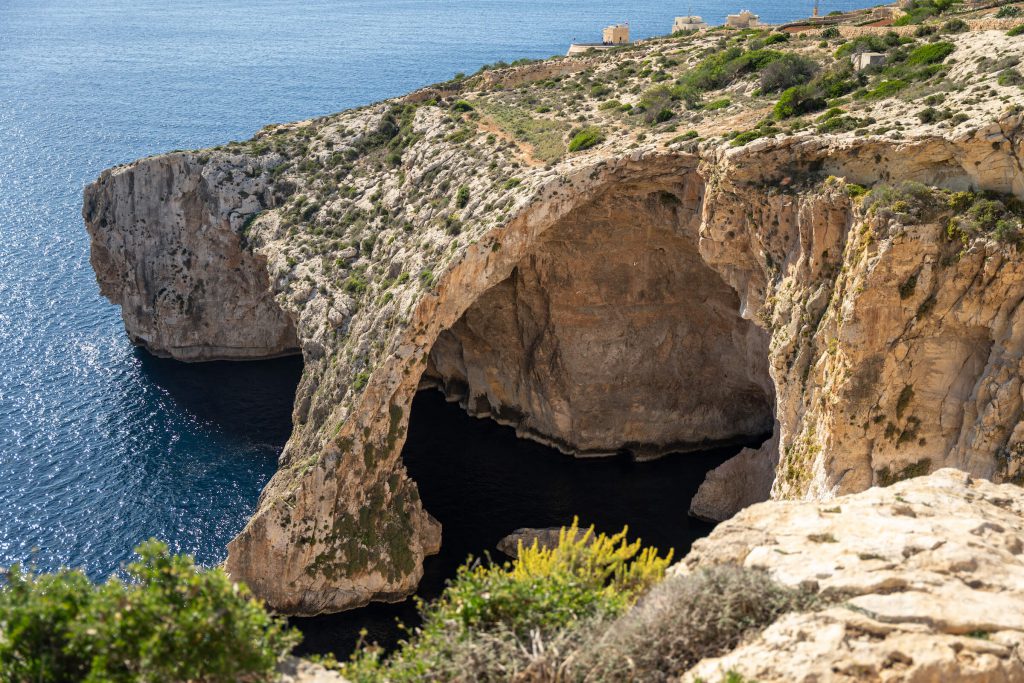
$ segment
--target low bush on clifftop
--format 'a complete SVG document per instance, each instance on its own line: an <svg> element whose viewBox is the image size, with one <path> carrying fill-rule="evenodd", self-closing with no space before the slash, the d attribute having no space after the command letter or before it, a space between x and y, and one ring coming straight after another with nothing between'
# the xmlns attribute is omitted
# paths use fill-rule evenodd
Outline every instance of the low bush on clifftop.
<svg viewBox="0 0 1024 683"><path fill-rule="evenodd" d="M638 605L620 618L599 637L590 642L576 659L577 679L598 681L633 681L656 682L672 680L704 658L720 656L734 649L746 635L770 625L783 613L813 609L819 601L814 592L789 589L773 581L765 571L730 565L724 565L701 570L691 575L669 578L654 588Z"/></svg>
<svg viewBox="0 0 1024 683"><path fill-rule="evenodd" d="M134 681L194 681L206 683L271 680L277 662L298 643L300 636L281 619L269 615L243 585L232 582L221 569L197 569L191 556L171 556L165 544L150 540L135 549L139 559L127 566L127 581L114 577L96 586L80 571L63 570L52 574L35 574L15 566L8 570L0 595L0 680L13 683L114 683Z"/></svg>
<svg viewBox="0 0 1024 683"><path fill-rule="evenodd" d="M442 680L505 680L528 664L525 654L533 644L550 640L566 641L567 634L593 622L607 621L622 613L663 576L672 556L660 557L655 548L642 548L639 541L627 542L625 529L616 535L595 534L593 527L580 534L576 523L561 532L559 545L550 549L520 546L517 559L502 565L473 562L463 566L438 600L420 607L424 622L389 658L377 647L369 646L357 651L342 673L355 682Z"/></svg>
<svg viewBox="0 0 1024 683"><path fill-rule="evenodd" d="M561 533L559 546L549 550L520 546L518 560L502 565L464 565L438 601L420 607L425 621L389 658L377 647L362 647L341 670L354 683L418 681L520 681L672 681L700 660L729 652L744 638L774 622L783 613L816 608L818 598L811 592L792 590L775 583L766 572L731 565L714 567L662 580L670 558L660 558L656 550L625 541L625 530L613 536L595 535L592 529L580 534L575 524ZM733 675L722 680L742 680Z"/></svg>

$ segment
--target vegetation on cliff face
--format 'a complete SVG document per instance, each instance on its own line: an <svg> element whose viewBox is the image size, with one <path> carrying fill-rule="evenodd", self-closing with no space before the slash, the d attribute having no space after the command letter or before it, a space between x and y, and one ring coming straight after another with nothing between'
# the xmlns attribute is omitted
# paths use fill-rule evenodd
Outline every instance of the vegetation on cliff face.
<svg viewBox="0 0 1024 683"><path fill-rule="evenodd" d="M277 662L295 646L301 637L280 618L270 615L243 585L231 581L221 569L198 569L189 555L170 556L166 545L151 540L136 548L138 559L126 567L126 579L114 577L96 586L81 571L63 570L53 574L36 574L16 566L8 570L0 592L0 679L14 683L130 683L138 681L192 681L212 683L271 680Z"/></svg>

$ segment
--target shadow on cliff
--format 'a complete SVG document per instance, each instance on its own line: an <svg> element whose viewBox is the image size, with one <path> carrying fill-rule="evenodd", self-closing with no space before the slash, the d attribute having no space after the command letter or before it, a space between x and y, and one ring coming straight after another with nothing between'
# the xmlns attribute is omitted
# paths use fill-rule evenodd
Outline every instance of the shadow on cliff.
<svg viewBox="0 0 1024 683"><path fill-rule="evenodd" d="M303 368L302 357L296 356L260 361L187 363L156 357L142 349L135 349L135 355L141 366L142 374L192 418L210 425L228 436L282 448L289 437L292 429L291 414L296 390Z"/></svg>
<svg viewBox="0 0 1024 683"><path fill-rule="evenodd" d="M408 436L401 456L410 475L417 483L424 506L443 524L442 552L424 560L424 577L416 594L424 598L435 598L467 557L489 553L498 561L506 558L494 548L500 539L518 527L548 527L569 524L576 514L583 524L593 524L601 531L614 532L629 524L630 536L665 550L672 548L679 559L696 539L706 536L714 526L687 516L690 502L708 471L736 454L742 446L675 454L650 462L636 462L627 456L587 459L577 459L533 441L517 438L514 429L489 420L470 417L458 404L448 403L439 391L419 391L413 403ZM367 639L391 648L402 634L395 619L413 627L418 621L412 599L395 605L377 604L333 615L292 619L306 636L299 653L333 652L340 658L346 657L358 639L360 629L367 629ZM742 445L757 446L761 442L755 439Z"/></svg>

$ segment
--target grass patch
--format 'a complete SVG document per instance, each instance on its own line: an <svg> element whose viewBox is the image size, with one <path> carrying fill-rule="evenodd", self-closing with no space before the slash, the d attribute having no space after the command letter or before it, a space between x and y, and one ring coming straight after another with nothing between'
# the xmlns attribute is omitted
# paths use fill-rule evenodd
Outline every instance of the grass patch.
<svg viewBox="0 0 1024 683"><path fill-rule="evenodd" d="M506 104L488 102L479 104L480 111L493 120L495 124L519 141L530 145L536 158L547 163L554 163L566 153L565 137L570 127L564 122L541 117L534 117L529 110Z"/></svg>
<svg viewBox="0 0 1024 683"><path fill-rule="evenodd" d="M587 127L574 132L568 145L568 152L574 152L581 151L592 148L604 141L605 137L603 133L599 128L593 127Z"/></svg>

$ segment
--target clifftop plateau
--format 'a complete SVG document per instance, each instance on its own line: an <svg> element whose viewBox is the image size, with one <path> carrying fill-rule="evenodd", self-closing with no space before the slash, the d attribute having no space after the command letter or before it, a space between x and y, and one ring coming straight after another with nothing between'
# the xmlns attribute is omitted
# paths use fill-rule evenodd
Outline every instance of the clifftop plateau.
<svg viewBox="0 0 1024 683"><path fill-rule="evenodd" d="M413 396L421 387L436 386L472 414L515 426L519 434L583 456L629 451L641 458L761 436L768 440L713 471L692 505L694 514L720 520L766 498L825 500L950 466L993 481L1024 481L1024 313L1024 262L1020 257L1024 188L1022 39L988 10L965 14L961 23L888 28L841 25L833 32L714 31L652 40L595 55L486 70L392 100L304 122L265 127L250 141L147 158L106 171L86 189L83 210L101 291L121 307L129 337L154 353L184 360L263 358L301 351L306 366L295 401L293 434L250 522L230 545L227 569L280 611L312 615L405 596L416 589L424 556L437 551L443 537L399 459ZM881 51L885 64L855 72L851 54Z"/></svg>

